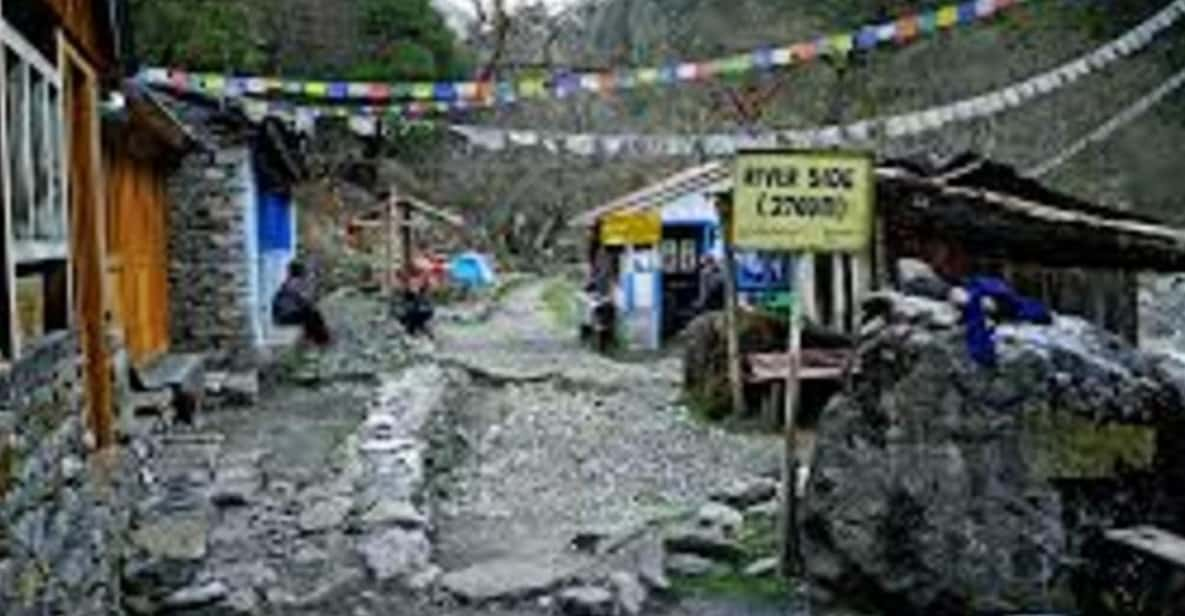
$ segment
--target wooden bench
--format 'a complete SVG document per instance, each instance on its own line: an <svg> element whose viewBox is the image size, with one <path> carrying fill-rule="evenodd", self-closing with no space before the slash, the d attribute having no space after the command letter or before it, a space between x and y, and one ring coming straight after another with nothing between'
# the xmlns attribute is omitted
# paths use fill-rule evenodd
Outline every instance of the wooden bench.
<svg viewBox="0 0 1185 616"><path fill-rule="evenodd" d="M777 425L782 415L785 393L785 383L790 367L790 355L784 351L775 353L750 353L743 356L743 374L746 383L763 386L761 412L763 420L769 425ZM840 381L843 377L852 352L845 349L803 349L799 374L800 381Z"/></svg>

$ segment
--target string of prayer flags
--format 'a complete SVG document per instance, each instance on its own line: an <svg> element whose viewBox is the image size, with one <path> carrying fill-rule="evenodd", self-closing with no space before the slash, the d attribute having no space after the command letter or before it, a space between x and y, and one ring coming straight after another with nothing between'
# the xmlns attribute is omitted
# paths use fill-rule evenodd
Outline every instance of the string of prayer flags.
<svg viewBox="0 0 1185 616"><path fill-rule="evenodd" d="M864 25L849 32L837 32L797 44L760 47L749 52L702 61L676 60L657 66L605 71L579 72L557 71L545 76L524 76L512 80L498 81L491 87L489 81L455 81L384 83L337 80L299 80L252 76L228 76L154 67L143 70L139 77L149 85L171 88L182 93L220 97L267 97L278 96L327 101L359 101L367 103L392 103L400 101L475 102L508 102L527 99L565 98L581 91L603 95L639 87L702 82L714 78L733 78L752 72L810 62L822 55L839 57L889 44L904 45L942 30L984 21L1027 0L965 0L959 3L913 13L892 21Z"/></svg>

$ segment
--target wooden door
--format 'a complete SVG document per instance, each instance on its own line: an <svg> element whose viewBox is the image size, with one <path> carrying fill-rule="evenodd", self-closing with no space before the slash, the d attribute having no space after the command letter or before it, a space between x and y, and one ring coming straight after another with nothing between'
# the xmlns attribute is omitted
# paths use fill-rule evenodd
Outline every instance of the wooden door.
<svg viewBox="0 0 1185 616"><path fill-rule="evenodd" d="M98 105L98 89L95 75L86 62L61 38L64 78L68 147L70 227L70 241L74 306L83 346L87 425L99 448L113 442L113 418L110 358L104 334L106 315L103 237L103 196L100 155Z"/></svg>
<svg viewBox="0 0 1185 616"><path fill-rule="evenodd" d="M113 294L114 319L120 324L128 351L134 363L141 366L167 352L169 344L166 211L167 201L163 170L157 162L133 154L125 139L114 138L109 145L106 160L109 164L106 176L108 190L107 243L108 249L107 272Z"/></svg>

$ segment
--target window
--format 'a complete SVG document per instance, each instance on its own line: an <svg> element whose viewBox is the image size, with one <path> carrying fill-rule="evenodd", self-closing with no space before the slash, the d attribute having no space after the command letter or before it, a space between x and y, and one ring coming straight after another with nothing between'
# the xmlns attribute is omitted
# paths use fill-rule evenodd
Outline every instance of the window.
<svg viewBox="0 0 1185 616"><path fill-rule="evenodd" d="M0 37L3 43L3 68L5 92L4 123L7 139L2 145L9 189L5 206L11 210L13 253L17 263L62 259L66 256L65 191L62 114L59 76L56 68L7 24L0 24Z"/></svg>
<svg viewBox="0 0 1185 616"><path fill-rule="evenodd" d="M0 348L6 358L14 358L22 346L48 332L66 327L69 313L67 295L68 284L66 186L61 78L56 67L9 22L0 18L0 128L0 205L9 212L10 228L0 228L0 246L8 244L13 263L0 262Z"/></svg>

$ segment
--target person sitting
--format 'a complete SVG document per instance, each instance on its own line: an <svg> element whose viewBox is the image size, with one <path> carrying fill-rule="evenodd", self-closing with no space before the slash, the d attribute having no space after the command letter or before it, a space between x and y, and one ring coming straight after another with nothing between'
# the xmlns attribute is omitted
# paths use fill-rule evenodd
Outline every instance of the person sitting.
<svg viewBox="0 0 1185 616"><path fill-rule="evenodd" d="M305 339L321 347L327 346L331 341L330 331L322 315L314 303L305 267L302 262L294 261L288 266L288 276L273 298L272 307L273 321L279 326L301 326Z"/></svg>
<svg viewBox="0 0 1185 616"><path fill-rule="evenodd" d="M421 285L417 285L413 288L405 288L403 300L403 311L400 317L400 321L407 333L412 336L425 335L429 338L433 337L429 324L434 315L434 310Z"/></svg>

